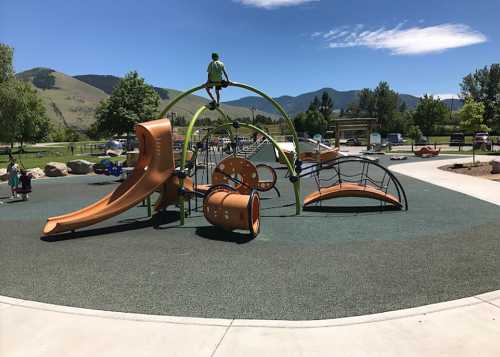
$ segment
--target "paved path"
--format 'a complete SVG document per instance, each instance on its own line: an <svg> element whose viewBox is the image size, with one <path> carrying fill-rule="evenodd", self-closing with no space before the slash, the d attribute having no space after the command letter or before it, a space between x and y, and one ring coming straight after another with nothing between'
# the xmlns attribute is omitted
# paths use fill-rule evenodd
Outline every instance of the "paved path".
<svg viewBox="0 0 500 357"><path fill-rule="evenodd" d="M100 311L59 306L9 298L0 296L0 356L121 356L259 356L416 356L500 356L500 290L463 299L403 310L364 316L312 321L271 321L227 319L205 319L146 315ZM392 169L397 172L500 205L499 184L482 179L441 171L437 168L457 159L394 165Z"/></svg>
<svg viewBox="0 0 500 357"><path fill-rule="evenodd" d="M385 356L500 356L500 291L458 300L416 308L379 314L330 320L295 322L275 321L199 319L118 313L71 308L0 297L0 355L9 357L20 356L86 356L204 356L208 357L237 356Z"/></svg>
<svg viewBox="0 0 500 357"><path fill-rule="evenodd" d="M451 159L422 161L417 163L409 163L394 165L390 166L391 171L398 173L458 192L498 205L500 205L500 182L489 180L483 178L453 173L448 171L440 170L439 167L456 163L472 163L472 156L465 158L457 158ZM487 162L493 160L499 160L498 156L477 155L476 161Z"/></svg>

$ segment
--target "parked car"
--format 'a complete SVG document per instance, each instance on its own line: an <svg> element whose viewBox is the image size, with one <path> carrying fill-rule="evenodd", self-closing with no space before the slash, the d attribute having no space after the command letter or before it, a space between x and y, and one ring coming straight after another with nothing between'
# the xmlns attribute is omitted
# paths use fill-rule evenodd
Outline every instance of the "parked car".
<svg viewBox="0 0 500 357"><path fill-rule="evenodd" d="M392 145L400 145L404 143L403 137L401 133L390 133L388 134L387 135L387 142L391 144Z"/></svg>
<svg viewBox="0 0 500 357"><path fill-rule="evenodd" d="M346 139L346 140L345 144L351 146L357 146L361 145L360 141L358 141L360 140L354 137L353 137L351 138Z"/></svg>
<svg viewBox="0 0 500 357"><path fill-rule="evenodd" d="M449 145L452 146L463 146L465 143L465 135L462 133L452 133L450 136Z"/></svg>
<svg viewBox="0 0 500 357"><path fill-rule="evenodd" d="M429 142L428 138L425 136L421 136L416 142L415 144L418 145L427 145Z"/></svg>
<svg viewBox="0 0 500 357"><path fill-rule="evenodd" d="M483 148L489 151L490 151L492 147L492 143L489 137L488 133L484 132L479 132L474 135L473 145L474 149L478 149Z"/></svg>

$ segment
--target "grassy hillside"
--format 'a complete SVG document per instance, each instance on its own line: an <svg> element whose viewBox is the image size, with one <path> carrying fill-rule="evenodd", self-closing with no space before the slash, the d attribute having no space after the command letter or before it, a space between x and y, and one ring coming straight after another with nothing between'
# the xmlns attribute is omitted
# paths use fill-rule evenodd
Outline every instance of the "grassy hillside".
<svg viewBox="0 0 500 357"><path fill-rule="evenodd" d="M74 78L100 89L106 93L111 94L116 85L120 82L121 78L111 75L95 75L89 74L91 75L80 75L74 76ZM163 101L164 100L169 99L169 94L167 89L157 87L153 87Z"/></svg>
<svg viewBox="0 0 500 357"><path fill-rule="evenodd" d="M111 94L113 88L117 85L121 78L109 75L97 75L91 74L89 75L79 75L74 77L103 91L106 93ZM179 116L183 116L187 119L191 118L199 107L208 103L210 101L205 98L195 95L190 95L178 104L176 106L173 110ZM154 87L159 94L161 99L161 103L160 108L163 109L174 98L182 92L173 89ZM230 117L234 118L251 117L252 115L251 111L247 108L243 107L237 107L229 105L223 105L222 108ZM211 112L207 111L202 117L208 117L215 120L218 116L217 112ZM273 115L263 111L257 111L256 114L260 114L268 116L273 116Z"/></svg>
<svg viewBox="0 0 500 357"><path fill-rule="evenodd" d="M72 77L59 72L44 68L34 68L34 69L16 74L19 79L32 83L38 90L45 104L48 116L52 119L54 123L77 129L87 129L95 120L94 112L99 102L107 97L107 94L95 87L89 85ZM43 86L39 83L46 83L42 80L50 76L54 78L54 83L48 86ZM47 88L42 90L41 86Z"/></svg>
<svg viewBox="0 0 500 357"><path fill-rule="evenodd" d="M108 97L112 90L121 79L110 75L84 75L72 77L48 68L35 68L17 74L18 78L34 85L40 93L46 107L48 116L57 124L79 130L86 130L95 120L95 111L100 101ZM184 116L188 121L200 106L207 104L208 100L202 97L191 95L179 103L174 109L178 116ZM176 90L155 87L161 98L160 110L166 107L169 101L181 93ZM224 105L223 108L230 117L234 118L251 117L251 111L247 108ZM216 119L219 115L215 112L207 111L204 117ZM274 116L259 110L257 113L269 116Z"/></svg>

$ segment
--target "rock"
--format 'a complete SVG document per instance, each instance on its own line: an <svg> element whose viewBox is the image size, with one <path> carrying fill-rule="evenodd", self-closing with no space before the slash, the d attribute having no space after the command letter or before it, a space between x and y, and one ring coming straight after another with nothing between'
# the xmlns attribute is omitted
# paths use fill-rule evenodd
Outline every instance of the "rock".
<svg viewBox="0 0 500 357"><path fill-rule="evenodd" d="M9 176L6 169L1 168L0 171L0 181L7 181Z"/></svg>
<svg viewBox="0 0 500 357"><path fill-rule="evenodd" d="M50 177L54 177L67 176L68 174L68 169L66 165L66 164L58 162L50 162L48 163L47 163L44 169L44 172L46 176Z"/></svg>
<svg viewBox="0 0 500 357"><path fill-rule="evenodd" d="M492 174L500 174L500 161L495 160L491 162L492 170Z"/></svg>
<svg viewBox="0 0 500 357"><path fill-rule="evenodd" d="M66 163L72 174L87 174L93 172L93 169L94 163L84 160L73 160Z"/></svg>
<svg viewBox="0 0 500 357"><path fill-rule="evenodd" d="M40 168L36 167L37 168L28 169L28 173L32 175L33 179L38 179L44 177L45 175L44 171Z"/></svg>

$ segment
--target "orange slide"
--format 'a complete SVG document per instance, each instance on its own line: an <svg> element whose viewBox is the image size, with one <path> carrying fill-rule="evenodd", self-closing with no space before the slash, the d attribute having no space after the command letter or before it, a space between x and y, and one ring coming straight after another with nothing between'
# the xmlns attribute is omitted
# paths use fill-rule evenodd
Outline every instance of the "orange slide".
<svg viewBox="0 0 500 357"><path fill-rule="evenodd" d="M49 218L42 233L49 235L74 230L92 225L119 214L135 206L155 191L159 186L170 178L174 172L175 166L172 148L173 144L171 123L167 118L138 124L136 128L136 135L140 143L140 155L136 166L131 175L114 191L97 202L80 210L64 215Z"/></svg>

